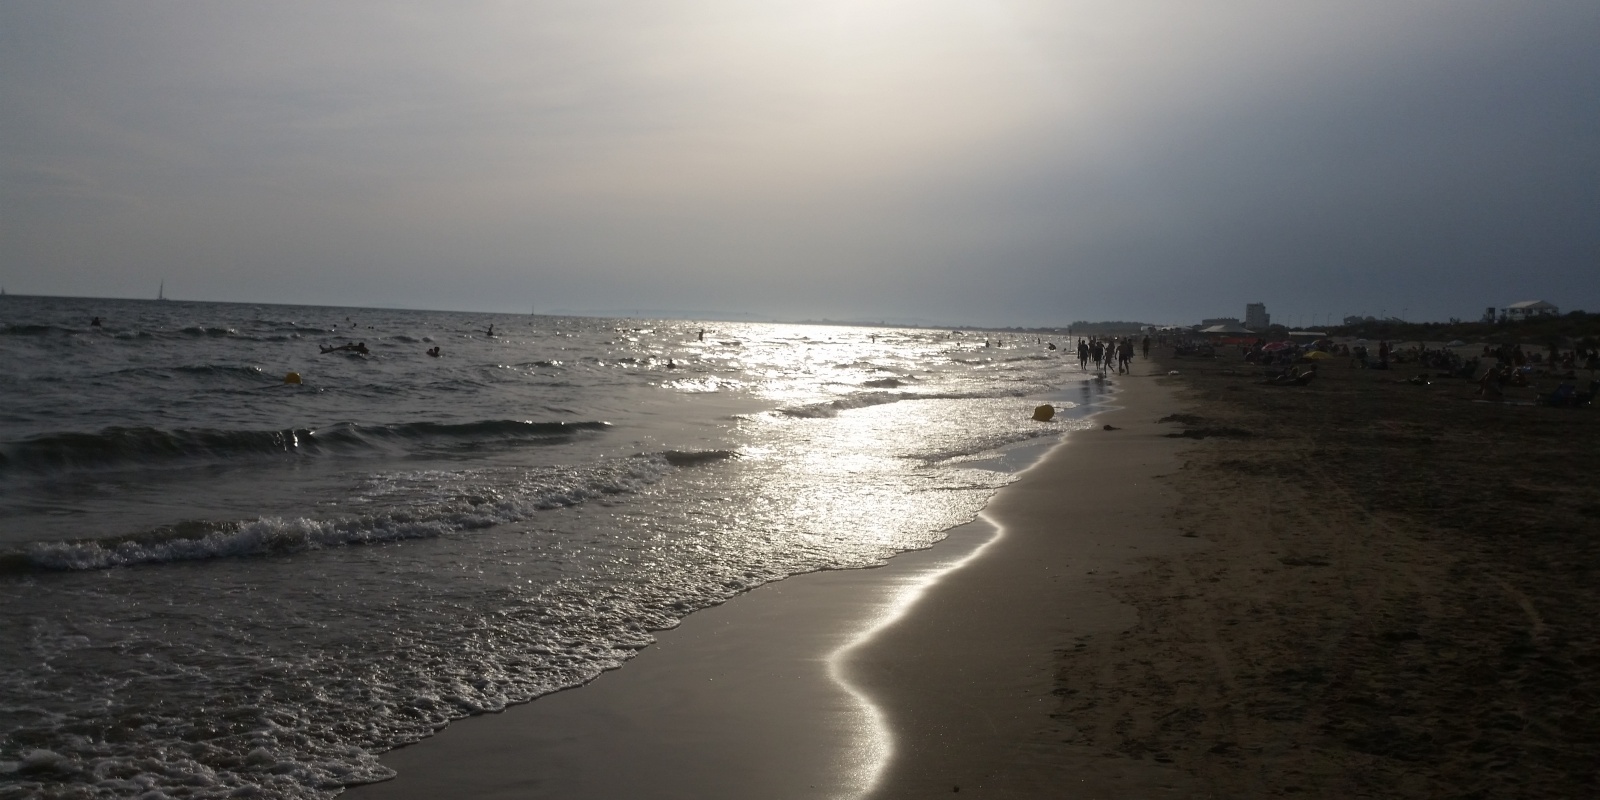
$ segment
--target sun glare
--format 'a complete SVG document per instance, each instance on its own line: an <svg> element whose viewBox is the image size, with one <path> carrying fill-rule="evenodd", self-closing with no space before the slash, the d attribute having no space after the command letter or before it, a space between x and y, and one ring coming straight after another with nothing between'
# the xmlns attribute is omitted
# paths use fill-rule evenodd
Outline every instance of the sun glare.
<svg viewBox="0 0 1600 800"><path fill-rule="evenodd" d="M851 798L867 797L876 789L894 756L895 741L885 710L862 688L851 679L848 665L855 652L872 642L880 633L903 619L922 597L948 575L976 559L1004 536L1004 528L986 515L980 513L979 520L993 528L989 537L967 554L956 560L938 564L905 577L876 617L852 639L830 654L827 661L829 677L856 702L860 710L860 722L854 727L858 743L845 770L856 779L852 782L859 787Z"/></svg>

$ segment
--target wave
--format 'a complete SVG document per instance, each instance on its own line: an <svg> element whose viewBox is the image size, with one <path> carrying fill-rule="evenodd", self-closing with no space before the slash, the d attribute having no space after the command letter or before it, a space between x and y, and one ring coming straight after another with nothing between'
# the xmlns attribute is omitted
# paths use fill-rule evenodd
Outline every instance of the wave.
<svg viewBox="0 0 1600 800"><path fill-rule="evenodd" d="M668 450L660 454L665 461L676 467L695 466L739 457L738 451L724 450L694 451L686 451Z"/></svg>
<svg viewBox="0 0 1600 800"><path fill-rule="evenodd" d="M260 378L265 374L262 368L249 365L192 365L175 367L174 371L187 374L211 376L230 377Z"/></svg>
<svg viewBox="0 0 1600 800"><path fill-rule="evenodd" d="M919 454L917 458L926 464L955 463L992 457L1012 446L1038 439L1057 437L1067 431L1078 430L1088 426L1086 422L1058 418L1058 422L1033 428L1009 431L992 436L973 440L960 447Z"/></svg>
<svg viewBox="0 0 1600 800"><path fill-rule="evenodd" d="M29 336L41 336L56 333L73 333L80 332L73 329L49 325L31 324L10 324L0 327L0 335Z"/></svg>
<svg viewBox="0 0 1600 800"><path fill-rule="evenodd" d="M987 391L926 393L877 391L857 393L825 402L782 408L773 413L798 418L827 418L836 416L842 411L910 400L966 400L990 398L1011 398L1026 397L1048 387L1031 384L1020 384L1010 388L995 387Z"/></svg>
<svg viewBox="0 0 1600 800"><path fill-rule="evenodd" d="M86 540L30 543L19 551L0 554L0 574L48 571L81 571L184 561L284 555L325 548L423 539L521 521L539 512L582 504L588 500L635 492L659 480L673 466L671 457L665 454L624 459L619 462L540 477L517 489L457 497L449 501L390 513L325 519L264 517L249 521L187 521L138 533Z"/></svg>
<svg viewBox="0 0 1600 800"><path fill-rule="evenodd" d="M921 396L902 393L880 392L864 392L821 403L811 404L780 409L777 413L787 416L801 418L825 418L837 416L840 411L897 402L904 399L920 399Z"/></svg>
<svg viewBox="0 0 1600 800"><path fill-rule="evenodd" d="M163 430L146 427L108 427L97 433L66 432L43 434L15 442L0 444L0 474L16 470L42 471L144 464L189 459L226 459L239 456L310 455L379 449L399 443L444 439L479 441L521 441L562 439L582 432L605 430L610 423L595 421L571 422L544 422L509 420L488 420L464 423L419 422L383 425L336 424L320 428L295 428L275 430Z"/></svg>

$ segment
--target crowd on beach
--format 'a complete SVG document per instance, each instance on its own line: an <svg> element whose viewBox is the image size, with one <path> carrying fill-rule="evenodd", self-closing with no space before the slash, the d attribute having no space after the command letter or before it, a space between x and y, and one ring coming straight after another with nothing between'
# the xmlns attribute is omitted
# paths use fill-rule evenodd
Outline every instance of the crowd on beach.
<svg viewBox="0 0 1600 800"><path fill-rule="evenodd" d="M1076 350L1080 369L1088 372L1090 363L1093 363L1095 372L1103 378L1113 368L1117 374L1126 374L1130 371L1136 348L1134 336L1123 337L1086 337L1078 339ZM1148 358L1151 345L1151 338L1147 335L1142 338L1141 348L1144 356Z"/></svg>
<svg viewBox="0 0 1600 800"><path fill-rule="evenodd" d="M1555 390L1537 395L1539 404L1558 406L1588 406L1600 395L1600 348L1587 341L1564 347L1553 341L1545 352L1525 350L1522 344L1483 345L1480 353L1464 356L1464 342L1436 345L1420 342L1401 347L1381 339L1374 348L1364 339L1336 342L1330 336L1308 341L1249 339L1229 341L1244 361L1267 369L1263 383L1278 385L1306 385L1315 374L1318 362L1333 357L1347 358L1353 368L1389 371L1394 365L1409 364L1435 371L1433 377L1461 379L1477 383L1476 397L1499 401L1507 387L1535 387L1535 377L1558 380ZM1201 337L1184 337L1173 342L1176 356L1213 358L1218 355L1217 342ZM1430 376L1425 371L1406 380L1426 386ZM1587 389L1579 389L1579 370L1588 371Z"/></svg>

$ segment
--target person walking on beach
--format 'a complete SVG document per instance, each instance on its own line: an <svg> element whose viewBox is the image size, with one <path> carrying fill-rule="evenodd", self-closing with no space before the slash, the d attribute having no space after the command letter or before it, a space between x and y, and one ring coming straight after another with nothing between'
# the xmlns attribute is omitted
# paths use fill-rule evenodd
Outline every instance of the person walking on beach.
<svg viewBox="0 0 1600 800"><path fill-rule="evenodd" d="M1142 353L1145 358L1148 359L1151 346L1151 337L1147 334L1143 337L1142 344Z"/></svg>
<svg viewBox="0 0 1600 800"><path fill-rule="evenodd" d="M1087 371L1087 367L1090 354L1090 349L1086 339L1080 338L1077 345L1077 354L1081 371Z"/></svg>

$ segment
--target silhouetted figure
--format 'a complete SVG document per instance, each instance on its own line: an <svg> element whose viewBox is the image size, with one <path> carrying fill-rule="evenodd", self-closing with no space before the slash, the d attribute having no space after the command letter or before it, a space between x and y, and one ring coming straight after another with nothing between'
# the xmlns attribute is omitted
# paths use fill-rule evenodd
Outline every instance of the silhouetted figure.
<svg viewBox="0 0 1600 800"><path fill-rule="evenodd" d="M96 316L91 320L90 326L94 327L102 327L102 321L100 317Z"/></svg>
<svg viewBox="0 0 1600 800"><path fill-rule="evenodd" d="M441 351L439 346L434 346L434 347L426 351L427 355L434 357L440 357Z"/></svg>

